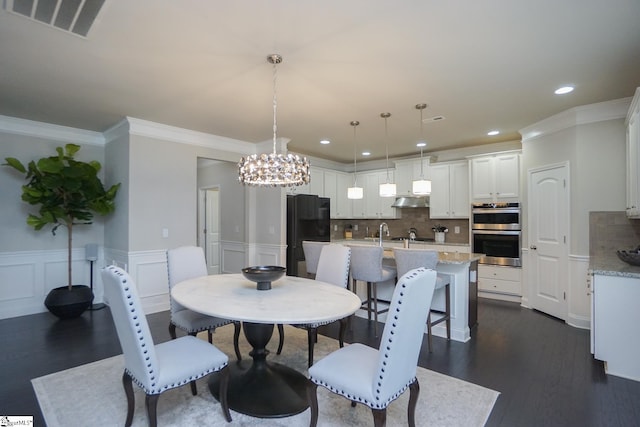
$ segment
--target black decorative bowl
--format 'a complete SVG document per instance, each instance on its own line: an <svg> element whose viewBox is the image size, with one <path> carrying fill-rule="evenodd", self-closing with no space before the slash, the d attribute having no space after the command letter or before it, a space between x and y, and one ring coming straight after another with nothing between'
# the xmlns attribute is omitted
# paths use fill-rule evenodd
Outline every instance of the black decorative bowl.
<svg viewBox="0 0 640 427"><path fill-rule="evenodd" d="M267 290L271 289L271 282L277 280L285 274L287 268L279 266L255 266L251 267L242 268L242 272L245 278L252 281L257 282L257 290Z"/></svg>
<svg viewBox="0 0 640 427"><path fill-rule="evenodd" d="M635 248L637 249L627 251L625 250L620 250L616 251L617 255L619 259L631 265L640 266L640 248Z"/></svg>

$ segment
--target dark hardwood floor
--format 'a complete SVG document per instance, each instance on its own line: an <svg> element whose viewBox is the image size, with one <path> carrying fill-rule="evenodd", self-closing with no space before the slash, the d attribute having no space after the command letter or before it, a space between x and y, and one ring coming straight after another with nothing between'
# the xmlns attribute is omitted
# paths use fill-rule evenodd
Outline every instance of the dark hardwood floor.
<svg viewBox="0 0 640 427"><path fill-rule="evenodd" d="M421 366L501 392L488 422L487 426L640 426L640 383L604 374L602 363L594 360L589 351L589 332L571 327L556 319L513 303L481 299L479 305L479 325L472 330L472 339L467 343L450 342L434 336L434 350L429 354L425 337L419 362ZM79 319L60 321L48 313L0 320L0 367L0 415L34 415L35 426L45 425L29 379L115 355L121 352L108 308L99 311L87 312ZM347 337L348 342L358 341L377 347L372 329L366 320L355 318ZM168 311L147 316L156 343L168 340ZM337 337L337 326L331 325L320 331L326 335ZM430 384L420 384L425 389Z"/></svg>

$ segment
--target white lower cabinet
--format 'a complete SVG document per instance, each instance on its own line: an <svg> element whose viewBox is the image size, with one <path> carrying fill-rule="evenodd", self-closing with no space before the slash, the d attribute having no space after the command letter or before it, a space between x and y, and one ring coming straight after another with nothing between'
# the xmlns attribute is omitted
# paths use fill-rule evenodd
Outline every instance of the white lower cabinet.
<svg viewBox="0 0 640 427"><path fill-rule="evenodd" d="M514 297L519 299L522 293L521 276L521 268L505 266L499 266L479 264L478 269L478 291L485 293L483 296L490 297L494 297L501 299L515 300Z"/></svg>
<svg viewBox="0 0 640 427"><path fill-rule="evenodd" d="M592 280L592 308L591 329L592 351L596 359L605 361L605 373L634 380L640 381L640 341L638 337L637 327L640 322L640 311L637 306L640 301L640 278L602 275L595 274Z"/></svg>

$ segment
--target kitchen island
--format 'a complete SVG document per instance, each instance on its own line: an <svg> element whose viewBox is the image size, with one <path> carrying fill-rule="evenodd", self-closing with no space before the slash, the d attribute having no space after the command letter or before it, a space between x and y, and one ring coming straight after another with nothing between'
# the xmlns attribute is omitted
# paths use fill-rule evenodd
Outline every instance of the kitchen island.
<svg viewBox="0 0 640 427"><path fill-rule="evenodd" d="M434 250L438 251L439 260L436 269L439 274L446 274L450 280L451 306L451 339L460 342L467 342L470 338L470 330L477 322L477 265L482 254L469 253L469 245L445 243L441 244L430 242L425 243L417 242L411 245L412 248ZM383 246L385 250L385 262L394 263L393 254L393 247L403 247L403 242L393 241L383 241ZM378 244L378 240L349 240L345 239L332 242L347 245L367 245ZM435 309L443 310L445 302L444 291L435 293L432 305ZM446 337L446 329L444 324L438 324L432 328L432 334L441 337ZM383 298L383 292L379 292L379 297ZM384 315L379 318L385 320ZM461 249L456 251L450 249Z"/></svg>

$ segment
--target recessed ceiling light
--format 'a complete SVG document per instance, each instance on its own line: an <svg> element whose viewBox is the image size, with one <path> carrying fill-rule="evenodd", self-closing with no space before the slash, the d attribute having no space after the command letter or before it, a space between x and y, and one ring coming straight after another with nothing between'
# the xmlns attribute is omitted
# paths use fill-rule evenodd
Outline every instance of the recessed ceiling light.
<svg viewBox="0 0 640 427"><path fill-rule="evenodd" d="M488 136L494 136L499 134L500 132L497 130L492 130L487 133Z"/></svg>
<svg viewBox="0 0 640 427"><path fill-rule="evenodd" d="M325 145L330 144L330 140L326 139L322 139L324 140L320 140L320 144L321 144Z"/></svg>
<svg viewBox="0 0 640 427"><path fill-rule="evenodd" d="M361 153L363 154L361 155L365 156L369 156L371 153L367 151L365 151Z"/></svg>
<svg viewBox="0 0 640 427"><path fill-rule="evenodd" d="M426 142L420 142L415 145L418 147L425 147L427 145Z"/></svg>
<svg viewBox="0 0 640 427"><path fill-rule="evenodd" d="M556 89L554 93L559 95L566 94L567 94L573 91L575 87L571 86L564 86L557 89Z"/></svg>

